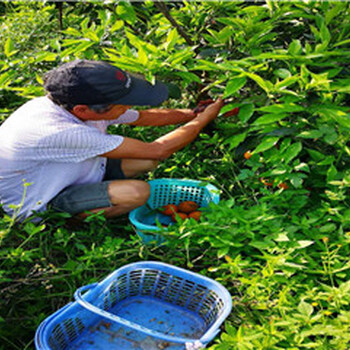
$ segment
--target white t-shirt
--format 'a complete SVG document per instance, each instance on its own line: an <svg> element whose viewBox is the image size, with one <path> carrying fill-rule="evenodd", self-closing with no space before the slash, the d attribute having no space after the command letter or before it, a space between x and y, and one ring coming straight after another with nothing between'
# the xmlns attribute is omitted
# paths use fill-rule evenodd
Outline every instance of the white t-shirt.
<svg viewBox="0 0 350 350"><path fill-rule="evenodd" d="M123 137L118 135L110 135L106 133L107 127L112 124L130 123L138 119L139 113L134 110L129 110L115 120L88 121L84 122L54 103L48 97L39 97L28 102L15 111L0 127L0 201L5 211L11 214L16 213L22 219L29 216L33 211L42 211L46 209L46 204L62 190L69 185L95 183L102 181L105 172L106 158L99 155L112 150L119 146L123 141ZM21 206L17 209L12 209L11 205ZM24 196L24 187L27 191ZM29 186L23 185L30 182Z"/></svg>

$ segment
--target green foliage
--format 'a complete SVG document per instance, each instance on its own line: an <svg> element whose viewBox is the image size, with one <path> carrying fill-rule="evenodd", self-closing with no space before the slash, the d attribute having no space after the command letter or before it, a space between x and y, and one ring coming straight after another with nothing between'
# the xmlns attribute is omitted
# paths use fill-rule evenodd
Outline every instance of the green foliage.
<svg viewBox="0 0 350 350"><path fill-rule="evenodd" d="M119 266L142 259L154 259L189 268L214 278L224 284L232 293L234 306L221 335L209 348L214 350L255 349L348 349L350 345L349 271L350 215L349 191L350 183L350 69L350 5L346 2L311 1L281 2L267 0L266 2L188 1L166 3L170 14L192 40L193 47L152 2L104 2L62 3L63 29L59 29L59 7L45 2L5 2L0 5L0 122L28 98L44 94L41 86L43 73L59 64L76 58L105 59L136 74L143 74L151 83L157 79L177 84L183 93L180 99L167 101L165 107L185 108L194 106L198 98L223 96L233 100L221 112L240 107L238 116L217 119L196 141L161 164L153 177L193 178L210 182L220 188L222 201L204 212L199 224L192 220L174 226L164 247L143 246L132 230L126 217L107 222L97 214L81 227L66 226L64 216L48 212L42 222L17 224L3 213L0 221L0 271L1 315L0 349L32 349L35 330L43 319L71 300L73 292L80 286L99 280ZM117 131L149 142L172 128L131 128L124 126ZM244 158L248 150L252 157Z"/></svg>

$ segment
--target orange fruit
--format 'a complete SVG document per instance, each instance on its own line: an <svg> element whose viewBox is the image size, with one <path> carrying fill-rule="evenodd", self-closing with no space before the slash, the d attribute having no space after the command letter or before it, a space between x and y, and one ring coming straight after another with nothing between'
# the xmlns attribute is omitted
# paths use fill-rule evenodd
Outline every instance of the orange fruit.
<svg viewBox="0 0 350 350"><path fill-rule="evenodd" d="M282 189L287 189L290 187L285 183L283 182L279 184L278 187Z"/></svg>
<svg viewBox="0 0 350 350"><path fill-rule="evenodd" d="M249 159L251 158L252 154L250 151L246 151L244 154L244 158L248 160Z"/></svg>
<svg viewBox="0 0 350 350"><path fill-rule="evenodd" d="M235 108L234 108L231 110L223 114L225 115L222 116L226 117L235 116L239 114L239 108L237 107Z"/></svg>
<svg viewBox="0 0 350 350"><path fill-rule="evenodd" d="M177 218L181 218L179 219L184 220L188 218L187 214L180 212L176 212L178 213L174 213L172 216L172 220L175 222L177 222Z"/></svg>
<svg viewBox="0 0 350 350"><path fill-rule="evenodd" d="M187 214L197 210L198 206L198 204L192 201L184 201L178 205L178 211Z"/></svg>
<svg viewBox="0 0 350 350"><path fill-rule="evenodd" d="M178 211L178 209L176 205L172 204L170 204L163 206L161 209L161 211L164 215L171 216Z"/></svg>
<svg viewBox="0 0 350 350"><path fill-rule="evenodd" d="M261 178L260 180L264 185L268 187L272 187L273 186L273 182L274 181L270 182L266 179Z"/></svg>
<svg viewBox="0 0 350 350"><path fill-rule="evenodd" d="M190 218L192 218L196 220L197 221L199 221L200 217L202 213L199 211L195 211L191 212L188 216Z"/></svg>

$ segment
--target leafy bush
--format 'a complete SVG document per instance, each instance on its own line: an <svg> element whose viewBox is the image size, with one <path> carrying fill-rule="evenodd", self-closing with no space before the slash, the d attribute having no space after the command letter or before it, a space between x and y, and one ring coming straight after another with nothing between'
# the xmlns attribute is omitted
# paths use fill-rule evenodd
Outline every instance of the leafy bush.
<svg viewBox="0 0 350 350"><path fill-rule="evenodd" d="M77 287L99 280L116 268L129 262L146 259L159 260L194 270L214 278L224 284L232 293L234 308L221 336L209 348L217 350L240 349L348 349L350 345L350 302L349 265L350 219L349 192L350 183L349 112L350 5L346 2L311 1L307 2L167 2L165 10L152 1L105 3L63 3L62 8L62 30L59 29L59 5L17 2L2 2L0 41L3 48L0 58L0 112L3 120L26 99L43 94L40 84L44 72L60 63L76 58L105 59L154 82L155 78L178 84L182 91L181 99L167 101L166 107L187 107L208 96L215 98L220 95L233 100L222 112L239 106L240 111L237 117L220 118L202 132L198 140L163 163L151 177L194 178L210 182L220 188L222 200L219 205L209 208L199 223L191 221L175 226L164 247L143 246L131 229L126 217L107 222L100 216L91 217L85 226L73 228L66 225L63 216L47 212L43 222L16 224L4 213L0 220L1 341L3 349L32 349L34 332L42 320L69 301ZM121 129L125 135L150 141L171 128L130 128L126 126Z"/></svg>

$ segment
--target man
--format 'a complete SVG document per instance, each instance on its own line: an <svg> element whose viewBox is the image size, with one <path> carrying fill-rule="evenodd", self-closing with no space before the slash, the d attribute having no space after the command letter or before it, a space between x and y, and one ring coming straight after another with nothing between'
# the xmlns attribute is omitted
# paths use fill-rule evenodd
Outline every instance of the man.
<svg viewBox="0 0 350 350"><path fill-rule="evenodd" d="M127 73L105 62L77 60L65 64L47 74L43 82L48 96L36 98L23 105L8 118L0 127L0 199L5 211L22 219L31 215L34 211L38 212L46 210L48 206L55 210L67 212L82 218L86 216L86 211L94 213L102 210L107 218L123 214L145 203L149 196L149 185L144 181L132 179L140 174L155 169L159 161L165 159L191 142L196 138L203 127L216 118L223 104L222 100L218 100L197 115L192 111L185 109L151 109L139 111L130 109L131 105L143 106L147 105L156 106L168 98L167 86L159 82L153 86L144 80L131 76ZM138 126L157 126L179 124L186 124L149 143L135 139L105 133L110 124L126 124Z"/></svg>

